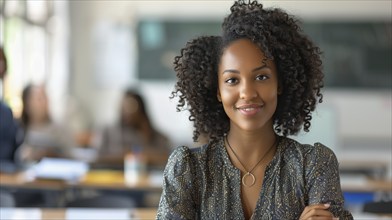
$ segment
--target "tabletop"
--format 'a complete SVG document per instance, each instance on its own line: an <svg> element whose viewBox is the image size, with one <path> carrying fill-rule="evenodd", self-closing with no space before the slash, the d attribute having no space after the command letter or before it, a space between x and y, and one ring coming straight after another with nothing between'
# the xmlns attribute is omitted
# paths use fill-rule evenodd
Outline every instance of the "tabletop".
<svg viewBox="0 0 392 220"><path fill-rule="evenodd" d="M136 219L141 220L150 220L156 218L157 210L156 208L146 208L124 209L109 209L75 208L69 208L65 209L61 208L52 209L46 208L0 208L0 219L14 220L19 219L30 219L53 220L101 220L105 219L130 220Z"/></svg>
<svg viewBox="0 0 392 220"><path fill-rule="evenodd" d="M69 188L82 188L99 189L122 190L141 190L158 192L162 190L162 176L158 173L152 173L139 177L137 182L130 184L125 181L123 171L99 170L94 170L89 172L79 180L74 182L67 182L62 180L35 178L30 178L25 172L11 173L0 173L0 186L18 188L36 189L55 190L63 190Z"/></svg>

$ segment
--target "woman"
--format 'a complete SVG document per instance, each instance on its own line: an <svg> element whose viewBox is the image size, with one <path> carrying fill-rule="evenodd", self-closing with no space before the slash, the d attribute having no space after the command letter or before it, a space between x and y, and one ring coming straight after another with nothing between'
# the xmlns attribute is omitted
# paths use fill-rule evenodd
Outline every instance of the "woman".
<svg viewBox="0 0 392 220"><path fill-rule="evenodd" d="M125 92L121 102L120 118L120 122L115 126L105 129L102 135L102 140L100 144L99 157L98 162L115 164L119 162L122 166L125 154L137 151L143 155L147 165L160 167L163 168L167 161L170 149L169 146L169 140L154 128L147 114L144 102L141 96L136 92L132 90L129 90Z"/></svg>
<svg viewBox="0 0 392 220"><path fill-rule="evenodd" d="M200 37L188 43L174 62L178 80L173 96L179 96L178 109L189 109L195 129L193 139L197 140L200 134L207 134L210 140L208 144L192 150L186 147L178 147L172 154L165 169L163 191L156 219L332 219L337 216L341 219L352 219L351 214L345 210L340 184L337 159L333 152L318 142L314 146L301 144L287 137L298 133L302 127L307 132L310 127L311 113L322 99L320 90L323 86L319 48L314 45L301 31L293 18L280 9L264 9L262 5L256 2L237 1L231 8L231 14L226 17L222 26L223 32L221 37Z"/></svg>
<svg viewBox="0 0 392 220"><path fill-rule="evenodd" d="M58 123L53 122L50 117L48 99L44 85L27 85L23 91L22 96L23 106L21 120L22 127L24 131L24 140L16 155L18 160L25 164L33 163L45 157L70 157L71 150L75 145L71 134L66 127Z"/></svg>

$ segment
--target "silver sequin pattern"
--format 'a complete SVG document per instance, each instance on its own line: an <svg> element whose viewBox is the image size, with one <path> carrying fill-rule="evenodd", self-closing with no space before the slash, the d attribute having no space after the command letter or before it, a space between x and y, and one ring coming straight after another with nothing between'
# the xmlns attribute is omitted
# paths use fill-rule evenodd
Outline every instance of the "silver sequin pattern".
<svg viewBox="0 0 392 220"><path fill-rule="evenodd" d="M176 148L171 154L164 172L163 189L156 219L244 219L244 215L241 202L241 171L232 165L222 140L214 144L209 144L193 149L184 146ZM305 145L285 137L280 137L280 141L273 159L266 168L262 188L253 215L253 219L272 220L297 220L306 206L310 204L327 203L331 204L329 209L335 217L339 217L340 220L353 219L352 215L344 209L344 201L340 185L338 162L334 153L327 147L319 143L313 145Z"/></svg>

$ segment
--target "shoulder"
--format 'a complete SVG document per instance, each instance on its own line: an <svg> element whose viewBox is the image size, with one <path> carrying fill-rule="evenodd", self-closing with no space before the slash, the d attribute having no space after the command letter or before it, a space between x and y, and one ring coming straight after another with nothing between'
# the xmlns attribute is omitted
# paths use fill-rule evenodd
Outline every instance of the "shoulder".
<svg viewBox="0 0 392 220"><path fill-rule="evenodd" d="M170 155L169 160L169 162L174 161L172 162L181 161L198 160L206 156L206 153L207 155L211 148L211 146L207 144L197 147L193 148L186 146L181 146L174 149Z"/></svg>
<svg viewBox="0 0 392 220"><path fill-rule="evenodd" d="M189 147L185 146L181 146L176 148L172 151L172 152L169 157L169 163L171 163L181 161L189 160L189 159L191 156L191 149Z"/></svg>
<svg viewBox="0 0 392 220"><path fill-rule="evenodd" d="M193 157L198 158L206 156L208 154L213 153L218 145L219 144L213 143L208 143L197 147L193 147L183 146L178 147L173 150L172 155L179 155Z"/></svg>
<svg viewBox="0 0 392 220"><path fill-rule="evenodd" d="M179 172L184 173L185 169L191 169L196 170L203 167L207 162L208 155L212 154L216 146L212 144L206 144L195 148L191 148L186 146L181 146L174 149L170 155L167 163L166 170L171 170L172 168L174 172Z"/></svg>
<svg viewBox="0 0 392 220"><path fill-rule="evenodd" d="M295 140L287 137L283 139L282 148L282 155L285 160L289 159L290 160L294 159L299 160L303 163L325 163L332 162L337 163L336 155L331 149L321 143L317 142L312 145L310 144L302 144Z"/></svg>
<svg viewBox="0 0 392 220"><path fill-rule="evenodd" d="M9 110L10 109L4 102L0 100L0 109L5 109Z"/></svg>
<svg viewBox="0 0 392 220"><path fill-rule="evenodd" d="M165 169L164 174L174 176L174 177L183 175L187 173L189 173L190 167L192 163L192 157L190 148L189 148L185 146L181 146L174 149L172 153L170 155Z"/></svg>
<svg viewBox="0 0 392 220"><path fill-rule="evenodd" d="M4 103L0 100L0 112L1 112L0 116L13 117L12 114L12 112L10 108Z"/></svg>

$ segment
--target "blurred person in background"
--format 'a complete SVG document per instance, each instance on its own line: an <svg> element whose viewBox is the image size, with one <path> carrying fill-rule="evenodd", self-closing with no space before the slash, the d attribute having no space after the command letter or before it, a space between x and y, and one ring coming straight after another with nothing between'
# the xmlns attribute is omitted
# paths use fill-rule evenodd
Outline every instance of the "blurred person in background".
<svg viewBox="0 0 392 220"><path fill-rule="evenodd" d="M13 116L11 109L0 98L0 172L12 172L16 171L16 168L14 159L15 153L17 149L21 143L22 139L18 136L19 130L16 122ZM16 205L15 196L11 192L6 189L0 189L0 207L13 207ZM0 47L0 80L3 81L5 77L7 69L7 62L5 53L2 47Z"/></svg>
<svg viewBox="0 0 392 220"><path fill-rule="evenodd" d="M59 123L53 122L50 117L47 94L43 85L32 85L30 84L23 89L22 98L23 106L21 119L21 123L24 134L24 141L22 145L19 149L16 156L23 164L29 164L38 161L44 157L69 157L71 149L74 145L74 142L71 134L68 130L67 127Z"/></svg>
<svg viewBox="0 0 392 220"><path fill-rule="evenodd" d="M116 125L105 128L100 135L98 143L99 151L98 162L123 164L124 157L127 153L136 151L142 154L144 157L148 166L153 167L162 167L166 164L170 149L169 144L170 144L169 139L154 128L147 113L143 99L138 93L132 90L127 90L124 94L121 102L120 113L120 120Z"/></svg>
<svg viewBox="0 0 392 220"><path fill-rule="evenodd" d="M4 103L2 99L0 99L0 159L0 165L1 163L0 170L3 171L7 171L8 168L13 170L14 158L15 153L22 141L22 138L18 137L18 127L16 122L14 119L13 114L10 108ZM7 62L6 58L5 53L2 47L0 47L0 80L3 81L5 77L7 69Z"/></svg>

